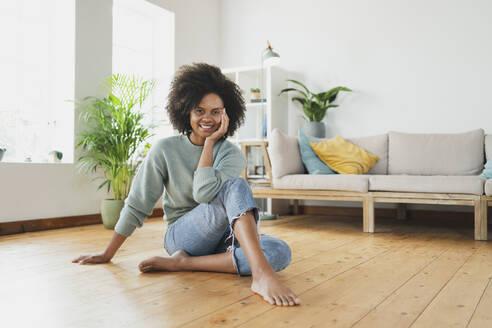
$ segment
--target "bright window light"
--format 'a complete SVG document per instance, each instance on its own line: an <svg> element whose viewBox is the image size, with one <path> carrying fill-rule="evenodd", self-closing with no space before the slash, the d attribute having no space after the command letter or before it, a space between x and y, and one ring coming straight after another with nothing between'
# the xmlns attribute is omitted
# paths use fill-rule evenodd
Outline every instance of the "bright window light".
<svg viewBox="0 0 492 328"><path fill-rule="evenodd" d="M0 104L0 152L2 162L55 162L55 151L63 154L62 162L73 162L74 118L73 103L66 101L74 98L75 10L74 0L1 0L0 5L0 39L2 43L0 54L0 89L2 93Z"/></svg>
<svg viewBox="0 0 492 328"><path fill-rule="evenodd" d="M145 123L151 123L158 126L152 132L156 134L151 143L157 139L173 135L173 130L166 115L165 108L169 87L174 71L174 13L143 0L113 0L113 73L122 73L147 79L154 79L157 83L156 88L143 109L145 113Z"/></svg>

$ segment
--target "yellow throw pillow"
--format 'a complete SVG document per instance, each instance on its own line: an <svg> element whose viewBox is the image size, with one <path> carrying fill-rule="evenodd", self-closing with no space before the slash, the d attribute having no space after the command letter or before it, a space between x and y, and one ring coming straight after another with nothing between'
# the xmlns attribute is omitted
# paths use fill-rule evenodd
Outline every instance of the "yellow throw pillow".
<svg viewBox="0 0 492 328"><path fill-rule="evenodd" d="M333 170L342 174L365 174L374 166L379 159L378 157L351 143L345 140L338 135L329 140L321 142L310 142L311 147L321 160Z"/></svg>

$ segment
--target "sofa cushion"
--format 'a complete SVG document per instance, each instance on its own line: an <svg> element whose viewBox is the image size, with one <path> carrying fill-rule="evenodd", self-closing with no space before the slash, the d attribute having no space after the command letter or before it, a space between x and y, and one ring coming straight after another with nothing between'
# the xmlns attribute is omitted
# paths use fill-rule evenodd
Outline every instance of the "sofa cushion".
<svg viewBox="0 0 492 328"><path fill-rule="evenodd" d="M305 172L303 163L302 162L297 137L288 136L278 129L274 129L269 136L269 140L268 151L272 167L272 172L273 178L278 178L290 174L302 174Z"/></svg>
<svg viewBox="0 0 492 328"><path fill-rule="evenodd" d="M373 175L369 177L369 190L374 191L416 192L443 193L455 193L483 195L485 179L478 176L421 176L399 175Z"/></svg>
<svg viewBox="0 0 492 328"><path fill-rule="evenodd" d="M492 179L492 160L490 160L485 164L484 169L481 175L480 176L486 179Z"/></svg>
<svg viewBox="0 0 492 328"><path fill-rule="evenodd" d="M484 157L484 129L478 129L467 133L449 134L412 134L396 132L389 132L388 171L390 175L406 174L413 175L477 175L481 173L483 167Z"/></svg>
<svg viewBox="0 0 492 328"><path fill-rule="evenodd" d="M302 161L306 169L309 174L335 174L335 172L318 157L311 147L309 143L311 139L303 133L301 129L299 129L298 134L298 140L301 156Z"/></svg>
<svg viewBox="0 0 492 328"><path fill-rule="evenodd" d="M378 157L347 141L338 135L333 138L322 142L310 142L311 147L321 160L333 170L342 174L365 174L374 166L379 159Z"/></svg>
<svg viewBox="0 0 492 328"><path fill-rule="evenodd" d="M492 179L488 179L490 180L486 180L485 185L485 194L488 196L492 196Z"/></svg>
<svg viewBox="0 0 492 328"><path fill-rule="evenodd" d="M352 138L346 138L346 140L374 155L379 158L378 162L371 168L367 174L388 174L388 134L382 134L380 135L368 136L364 137ZM330 139L322 138L318 138L310 137L311 141L316 142L320 142L325 141Z"/></svg>
<svg viewBox="0 0 492 328"><path fill-rule="evenodd" d="M273 178L273 184L274 188L283 189L296 189L319 190L338 190L345 191L368 192L368 175L339 175L341 174L325 175L299 174L294 175L286 175L280 178Z"/></svg>
<svg viewBox="0 0 492 328"><path fill-rule="evenodd" d="M367 174L387 174L388 170L388 134L383 134L381 135L369 136L365 137L353 138L347 138L346 140L354 144L375 155L379 158L378 162L375 164Z"/></svg>

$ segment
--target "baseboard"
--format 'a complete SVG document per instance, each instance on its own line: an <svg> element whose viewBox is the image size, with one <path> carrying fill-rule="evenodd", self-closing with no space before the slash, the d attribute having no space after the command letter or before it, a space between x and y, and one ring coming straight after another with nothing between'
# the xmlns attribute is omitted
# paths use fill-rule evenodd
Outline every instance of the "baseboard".
<svg viewBox="0 0 492 328"><path fill-rule="evenodd" d="M101 214L91 214L93 215L88 215L64 217L44 219L40 219L0 223L0 235L18 234L19 233L56 229L72 227L89 225L102 223ZM157 208L153 210L151 217L161 217L164 215L162 208Z"/></svg>

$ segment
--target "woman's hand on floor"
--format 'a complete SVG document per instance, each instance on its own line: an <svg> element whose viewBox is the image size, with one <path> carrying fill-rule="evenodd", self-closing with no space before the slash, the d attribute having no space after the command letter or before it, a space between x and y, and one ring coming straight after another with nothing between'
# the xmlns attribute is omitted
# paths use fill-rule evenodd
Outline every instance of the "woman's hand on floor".
<svg viewBox="0 0 492 328"><path fill-rule="evenodd" d="M91 263L95 264L102 263L106 263L110 261L112 259L109 257L104 255L104 253L99 253L101 254L88 255L84 255L80 256L77 258L72 260L72 263L78 263L83 265L84 264Z"/></svg>
<svg viewBox="0 0 492 328"><path fill-rule="evenodd" d="M126 236L121 235L115 231L111 240L105 251L101 253L92 255L83 255L76 258L72 260L72 263L86 264L89 263L95 264L102 263L106 263L110 261L116 252L126 239Z"/></svg>

